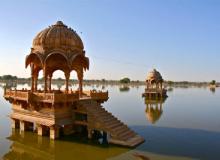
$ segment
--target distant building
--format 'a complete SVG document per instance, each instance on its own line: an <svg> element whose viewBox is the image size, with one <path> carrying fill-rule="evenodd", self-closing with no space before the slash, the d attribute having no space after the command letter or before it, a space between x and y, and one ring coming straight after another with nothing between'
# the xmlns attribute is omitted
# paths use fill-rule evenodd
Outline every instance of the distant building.
<svg viewBox="0 0 220 160"><path fill-rule="evenodd" d="M152 71L147 74L146 85L145 92L141 95L149 99L162 99L167 97L167 91L168 90L164 89L163 83L163 79L160 73L155 69L152 70Z"/></svg>

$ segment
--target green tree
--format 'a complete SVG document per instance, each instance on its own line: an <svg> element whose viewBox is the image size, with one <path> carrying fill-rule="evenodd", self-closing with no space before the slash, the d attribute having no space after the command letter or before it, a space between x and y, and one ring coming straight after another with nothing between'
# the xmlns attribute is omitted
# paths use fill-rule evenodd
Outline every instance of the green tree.
<svg viewBox="0 0 220 160"><path fill-rule="evenodd" d="M214 81L213 79L210 83L211 85L215 85L216 83L215 79Z"/></svg>
<svg viewBox="0 0 220 160"><path fill-rule="evenodd" d="M121 83L127 83L125 84L130 83L130 79L126 77L126 78L121 79L120 82Z"/></svg>

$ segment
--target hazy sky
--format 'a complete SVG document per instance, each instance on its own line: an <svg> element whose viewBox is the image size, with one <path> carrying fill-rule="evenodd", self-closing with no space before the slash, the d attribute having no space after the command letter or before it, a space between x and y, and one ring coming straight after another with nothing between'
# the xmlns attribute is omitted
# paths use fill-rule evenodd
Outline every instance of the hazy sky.
<svg viewBox="0 0 220 160"><path fill-rule="evenodd" d="M6 0L0 2L0 75L7 74L11 74L24 77L30 77L30 70L24 68L25 56L29 54L33 39L38 32L59 20L62 20L67 25L76 30L81 37L84 43L86 54L90 59L90 70L85 73L85 78L90 79L119 79L126 76L134 80L144 80L148 71L154 68L158 69L166 80L174 80L209 81L213 79L220 81L220 0L165 0L84 0L72 1L62 0L58 1L52 0ZM60 72L55 72L56 77L63 74ZM72 73L72 78L76 78L76 74Z"/></svg>

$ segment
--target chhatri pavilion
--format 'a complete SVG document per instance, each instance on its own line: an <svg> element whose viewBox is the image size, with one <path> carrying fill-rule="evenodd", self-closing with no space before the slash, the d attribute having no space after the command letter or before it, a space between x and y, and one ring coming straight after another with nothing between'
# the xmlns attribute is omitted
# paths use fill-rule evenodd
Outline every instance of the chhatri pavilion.
<svg viewBox="0 0 220 160"><path fill-rule="evenodd" d="M89 60L86 56L82 40L76 32L72 29L63 24L63 22L59 21L56 24L52 25L38 33L34 39L30 54L26 56L25 65L26 67L30 66L31 72L31 90L24 89L20 90L5 89L4 94L4 98L12 104L12 112L10 115L13 129L18 129L22 132L27 131L37 132L38 136L48 136L52 139L56 139L63 135L74 135L74 133L85 131L89 139L93 139L98 130L102 135L102 138L107 140L110 143L131 147L133 147L143 142L143 138L133 131L126 125L104 109L104 108L101 104L108 100L108 92L94 91L83 91L83 79L84 71L89 70ZM51 88L51 82L53 77L53 73L58 70L61 70L65 76L65 90L55 90ZM72 71L76 71L79 84L78 90L70 90L69 87L70 74ZM38 76L40 71L43 71L44 85L44 89L40 90L38 87Z"/></svg>
<svg viewBox="0 0 220 160"><path fill-rule="evenodd" d="M145 97L146 110L145 111L147 120L151 123L154 124L159 120L163 112L162 105L165 101L167 97L167 91L164 87L163 85L163 81L164 81L160 73L155 69L154 69L147 74L147 75L145 92L141 95L144 97Z"/></svg>
<svg viewBox="0 0 220 160"><path fill-rule="evenodd" d="M163 79L160 73L155 69L154 69L147 74L146 85L145 92L141 95L147 99L151 99L156 100L167 98L167 90L164 88L163 83Z"/></svg>

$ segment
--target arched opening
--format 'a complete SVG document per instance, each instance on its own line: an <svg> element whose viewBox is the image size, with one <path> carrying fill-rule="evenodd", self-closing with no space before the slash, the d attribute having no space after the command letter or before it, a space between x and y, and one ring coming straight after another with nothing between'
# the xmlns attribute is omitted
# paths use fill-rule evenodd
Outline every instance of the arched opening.
<svg viewBox="0 0 220 160"><path fill-rule="evenodd" d="M63 71L65 76L66 92L68 92L69 81L70 75L70 68L68 64L68 60L66 56L60 53L50 53L45 60L44 69L45 86L44 90L46 91L49 90L50 93L51 89L51 82L53 75L54 72L58 70L59 70ZM48 89L47 87L47 82L48 84Z"/></svg>
<svg viewBox="0 0 220 160"><path fill-rule="evenodd" d="M51 87L52 91L57 90L64 90L65 88L65 76L62 70L57 70L53 72L52 79Z"/></svg>

